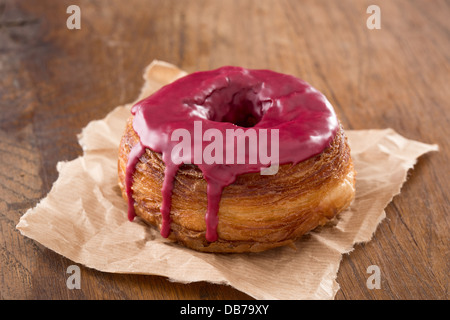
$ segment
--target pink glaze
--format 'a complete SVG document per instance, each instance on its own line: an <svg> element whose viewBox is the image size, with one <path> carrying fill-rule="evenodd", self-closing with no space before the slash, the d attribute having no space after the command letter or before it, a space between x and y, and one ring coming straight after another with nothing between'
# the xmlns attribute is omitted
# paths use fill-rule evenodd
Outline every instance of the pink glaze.
<svg viewBox="0 0 450 320"><path fill-rule="evenodd" d="M171 133L178 128L187 129L194 138L194 121L201 121L202 133L211 128L219 129L225 138L227 129L241 128L245 131L249 129L279 129L279 164L298 163L318 154L330 145L338 129L338 121L332 106L322 94L303 81L295 77L266 70L251 70L238 67L223 67L215 70L193 73L165 86L147 98L134 105L131 111L134 116L133 127L141 140L130 152L126 172L126 188L129 201L128 217L132 221L135 216L131 185L136 165L147 147L161 155L166 166L162 192L163 199L161 209L162 220L161 233L164 238L170 235L170 217L171 199L174 179L180 165L174 164L171 158L171 151L180 141L171 141ZM183 163L195 163L202 172L207 184L207 194L208 206L205 214L206 228L206 239L211 242L217 240L218 212L222 192L225 187L233 183L239 174L258 172L264 166L260 163L250 164L210 164L200 163L194 159L195 151ZM192 151L195 144L204 147L211 142L192 141ZM268 139L268 150L270 150L270 139Z"/></svg>

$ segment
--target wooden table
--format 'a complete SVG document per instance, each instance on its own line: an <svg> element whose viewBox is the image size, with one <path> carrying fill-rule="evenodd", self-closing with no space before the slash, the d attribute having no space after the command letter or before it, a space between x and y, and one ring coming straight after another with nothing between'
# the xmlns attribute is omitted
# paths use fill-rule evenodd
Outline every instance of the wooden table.
<svg viewBox="0 0 450 320"><path fill-rule="evenodd" d="M387 217L381 224L369 243L356 246L353 252L343 257L337 280L341 287L336 299L448 299L449 271L449 156L450 44L449 1L393 1L316 0L312 1L262 0L192 0L156 1L124 0L104 1L58 0L22 1L0 0L0 299L250 299L246 295L230 287L205 283L177 284L156 276L107 274L81 267L82 287L79 291L66 288L66 268L74 263L22 235L15 228L22 214L47 194L57 177L56 162L73 159L82 154L76 136L89 121L102 118L116 106L132 101L141 89L143 68L154 59L169 61L190 72L214 68L224 65L238 65L251 68L267 68L296 75L306 80L328 96L346 129L391 128L408 138L440 145L440 152L428 154L420 158L400 193L386 209ZM70 30L66 27L67 7L76 3L81 9L81 30ZM366 288L367 267L378 264L381 271L381 290ZM366 22L370 15L365 11L373 3L381 8L381 29L368 29Z"/></svg>

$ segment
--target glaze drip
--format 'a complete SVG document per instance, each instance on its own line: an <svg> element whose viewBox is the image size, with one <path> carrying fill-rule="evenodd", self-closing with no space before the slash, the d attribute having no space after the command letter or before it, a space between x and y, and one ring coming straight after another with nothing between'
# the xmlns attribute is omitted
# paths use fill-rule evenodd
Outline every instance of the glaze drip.
<svg viewBox="0 0 450 320"><path fill-rule="evenodd" d="M162 190L161 221L161 236L168 237L170 233L170 218L172 191L176 174L180 166L172 161L171 153L178 141L172 141L171 134L177 129L187 130L194 138L191 142L192 153L187 157L183 157L182 163L196 164L202 172L207 184L207 210L205 214L206 232L206 240L212 242L218 239L219 210L222 192L225 187L233 183L238 175L258 172L263 167L268 167L257 158L256 163L230 164L206 164L198 160L198 150L203 151L209 142L194 137L202 136L209 129L219 130L225 138L228 130L242 129L238 133L245 135L249 129L259 132L276 129L279 133L279 164L298 163L320 153L331 144L338 129L338 120L331 105L323 95L304 81L289 75L282 74L267 70L251 70L238 67L223 67L215 70L193 73L165 86L147 98L134 105L131 111L133 115L133 128L141 141L131 149L126 169L126 188L128 199L128 219L133 220L135 216L132 192L133 175L140 158L147 148L161 154L166 167ZM245 157L249 160L252 151L248 148ZM267 139L267 149L271 150L271 140ZM238 145L233 144L235 157ZM201 130L193 124L201 124ZM227 147L228 140L223 146L224 151Z"/></svg>

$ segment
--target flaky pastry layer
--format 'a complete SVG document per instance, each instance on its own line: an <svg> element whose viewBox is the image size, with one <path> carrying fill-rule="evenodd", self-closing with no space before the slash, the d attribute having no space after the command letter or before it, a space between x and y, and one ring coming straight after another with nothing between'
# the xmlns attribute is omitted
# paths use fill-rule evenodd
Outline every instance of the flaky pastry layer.
<svg viewBox="0 0 450 320"><path fill-rule="evenodd" d="M340 127L330 147L318 155L295 165L281 165L276 175L245 174L237 177L236 181L223 190L219 211L218 240L214 242L208 242L205 237L206 230L205 215L207 208L207 184L200 170L194 165L182 165L175 178L172 198L171 215L171 233L169 238L195 250L207 252L257 252L290 244L306 233L326 223L349 206L355 195L355 172L350 154L350 150L344 130ZM161 190L164 177L165 166L160 154L147 149L137 165L133 178L133 196L136 215L157 228L161 228L161 218L160 209L162 198ZM127 200L125 181L126 166L130 149L140 141L133 128L131 116L120 144L118 165L119 183L123 198Z"/></svg>

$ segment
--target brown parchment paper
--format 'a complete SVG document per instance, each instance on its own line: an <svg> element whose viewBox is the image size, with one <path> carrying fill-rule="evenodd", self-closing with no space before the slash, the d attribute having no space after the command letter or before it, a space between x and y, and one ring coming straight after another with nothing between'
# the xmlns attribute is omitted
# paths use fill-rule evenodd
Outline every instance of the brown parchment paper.
<svg viewBox="0 0 450 320"><path fill-rule="evenodd" d="M384 209L394 196L398 194L407 176L407 171L413 167L418 157L426 152L438 150L437 145L430 145L406 139L390 129L382 130L346 131L348 136L357 173L356 197L351 207L328 225L311 232L296 243L296 250L290 247L280 248L261 253L241 254L212 254L196 252L173 243L161 237L158 232L141 221L129 222L127 218L127 205L121 197L117 183L117 167L118 145L133 103L116 108L103 119L90 122L78 137L84 152L83 156L71 161L57 163L59 176L48 195L23 215L16 227L21 233L75 262L104 272L160 275L167 277L172 281L187 283L201 281L231 285L257 299L333 299L339 288L336 278L342 255L351 252L356 243L369 241L377 226L385 217ZM153 61L146 69L144 75L145 82L138 100L147 96L164 85L186 74L182 70L165 62Z"/></svg>

